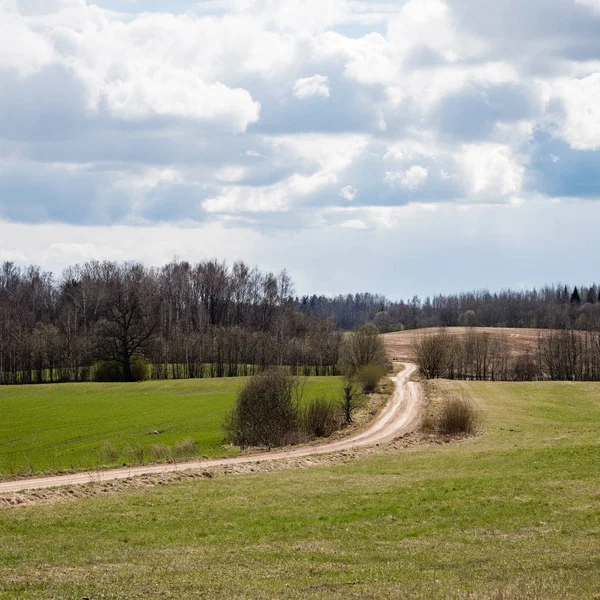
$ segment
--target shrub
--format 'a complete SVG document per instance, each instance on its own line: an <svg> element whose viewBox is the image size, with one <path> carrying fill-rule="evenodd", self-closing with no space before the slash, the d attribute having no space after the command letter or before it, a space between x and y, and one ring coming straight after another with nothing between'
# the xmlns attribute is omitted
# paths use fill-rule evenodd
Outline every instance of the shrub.
<svg viewBox="0 0 600 600"><path fill-rule="evenodd" d="M299 403L301 392L298 380L279 370L269 370L252 377L240 391L234 408L227 417L224 425L227 435L228 441L241 447L256 446L280 446L290 442L297 435L299 428Z"/></svg>
<svg viewBox="0 0 600 600"><path fill-rule="evenodd" d="M445 400L437 415L437 427L438 433L447 435L468 434L472 434L476 432L479 425L480 417L476 407L470 399L459 396L454 396Z"/></svg>
<svg viewBox="0 0 600 600"><path fill-rule="evenodd" d="M122 382L124 378L123 375L123 370L121 365L115 361L102 361L95 364L93 370L93 380L97 382Z"/></svg>
<svg viewBox="0 0 600 600"><path fill-rule="evenodd" d="M381 379L385 376L386 372L385 368L379 364L369 364L359 368L356 375L356 380L362 388L365 393L372 393L376 390Z"/></svg>
<svg viewBox="0 0 600 600"><path fill-rule="evenodd" d="M145 381L149 379L150 369L150 365L148 361L142 356L136 355L131 360L131 365L130 363L132 381L134 382Z"/></svg>
<svg viewBox="0 0 600 600"><path fill-rule="evenodd" d="M539 369L536 361L531 355L530 351L528 349L526 353L518 357L515 362L514 369L514 379L517 381L535 381L539 376Z"/></svg>
<svg viewBox="0 0 600 600"><path fill-rule="evenodd" d="M339 411L336 404L333 400L325 398L318 398L311 401L302 408L301 415L302 428L307 435L311 437L328 437L340 428L341 421Z"/></svg>
<svg viewBox="0 0 600 600"><path fill-rule="evenodd" d="M97 382L123 382L125 379L123 365L116 361L102 361L95 364L93 370L93 380ZM142 356L138 355L133 357L130 362L131 376L131 381L135 382L148 380L150 375L150 363Z"/></svg>

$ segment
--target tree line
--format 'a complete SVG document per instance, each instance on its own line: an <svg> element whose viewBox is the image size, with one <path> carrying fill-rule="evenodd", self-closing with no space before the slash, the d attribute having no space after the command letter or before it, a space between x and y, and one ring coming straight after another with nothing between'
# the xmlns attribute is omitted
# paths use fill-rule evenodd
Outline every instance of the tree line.
<svg viewBox="0 0 600 600"><path fill-rule="evenodd" d="M70 381L86 381L99 374L128 381L146 375L155 378L187 378L250 375L272 366L288 367L293 374L338 375L343 333L369 322L381 332L435 326L497 326L600 330L600 305L597 285L579 288L552 286L530 291L479 292L393 302L378 294L359 294L333 297L315 296L296 297L292 280L285 270L275 275L236 261L232 266L210 259L196 264L175 260L157 269L137 263L91 262L69 267L58 277L35 266L21 267L7 261L0 267L0 384Z"/></svg>
<svg viewBox="0 0 600 600"><path fill-rule="evenodd" d="M109 364L110 378L130 381L139 377L140 368L152 378L187 378L192 377L249 375L271 366L286 366L295 374L337 375L343 335L330 318L298 312L292 281L285 270L278 274L264 273L241 262L230 267L224 262L209 260L193 265L184 261L174 261L160 268L150 268L138 263L92 262L67 268L59 278L34 266L23 268L6 261L0 270L0 382L4 384L91 380L99 364Z"/></svg>
<svg viewBox="0 0 600 600"><path fill-rule="evenodd" d="M421 300L417 295L410 300L392 301L381 295L371 294L340 295L332 298L321 296L305 296L299 299L298 311L333 319L337 326L349 330L363 323L370 322L376 325L382 333L407 329L462 326L471 327L500 327L562 329L568 328L587 329L598 324L599 288L596 284L590 286L576 287L561 285L546 286L540 289L526 290L505 290L495 293L482 291L448 295L441 294Z"/></svg>
<svg viewBox="0 0 600 600"><path fill-rule="evenodd" d="M586 331L570 329L543 331L539 333L535 348L516 354L504 338L472 330L463 338L444 333L423 336L415 340L413 347L413 357L423 375L429 379L439 378L481 381L600 381L600 329Z"/></svg>

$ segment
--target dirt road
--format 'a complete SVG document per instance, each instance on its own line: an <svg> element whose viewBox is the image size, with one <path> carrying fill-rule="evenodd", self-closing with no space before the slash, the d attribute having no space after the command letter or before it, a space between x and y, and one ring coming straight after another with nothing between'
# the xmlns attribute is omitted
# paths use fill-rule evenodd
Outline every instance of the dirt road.
<svg viewBox="0 0 600 600"><path fill-rule="evenodd" d="M366 429L351 436L334 442L318 445L298 447L294 449L274 451L261 454L219 459L214 459L176 464L151 465L119 469L22 480L0 483L0 494L29 490L123 479L149 474L157 474L188 470L200 470L212 467L286 459L325 454L386 443L415 430L420 421L424 402L421 386L417 383L408 381L416 369L416 365L408 364L395 378L396 388L391 400L378 417Z"/></svg>

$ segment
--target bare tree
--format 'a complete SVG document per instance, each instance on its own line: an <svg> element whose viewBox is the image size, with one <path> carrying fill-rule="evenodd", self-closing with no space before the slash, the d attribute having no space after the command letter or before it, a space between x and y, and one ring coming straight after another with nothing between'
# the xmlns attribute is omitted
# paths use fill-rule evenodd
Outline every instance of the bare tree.
<svg viewBox="0 0 600 600"><path fill-rule="evenodd" d="M433 379L442 377L446 374L446 370L450 353L450 339L446 334L442 333L441 334L424 336L416 339L413 345L412 350L413 359L419 368L420 372L429 379Z"/></svg>
<svg viewBox="0 0 600 600"><path fill-rule="evenodd" d="M158 325L157 299L146 270L141 264L126 264L119 266L114 264L103 318L98 327L98 348L105 359L115 361L122 366L124 381L132 381L132 361L136 355L141 355Z"/></svg>
<svg viewBox="0 0 600 600"><path fill-rule="evenodd" d="M355 384L354 380L350 377L345 377L343 382L342 393L342 406L346 423L353 423L353 416L356 411L362 404L362 396L360 391Z"/></svg>
<svg viewBox="0 0 600 600"><path fill-rule="evenodd" d="M372 364L386 365L387 361L383 340L377 328L370 324L359 327L345 338L342 350L342 361L349 373L354 374L360 367Z"/></svg>

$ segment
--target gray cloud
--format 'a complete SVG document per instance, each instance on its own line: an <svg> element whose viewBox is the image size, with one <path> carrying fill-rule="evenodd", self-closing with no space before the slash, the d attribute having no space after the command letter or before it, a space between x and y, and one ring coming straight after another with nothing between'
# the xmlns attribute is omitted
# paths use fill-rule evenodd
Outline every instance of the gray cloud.
<svg viewBox="0 0 600 600"><path fill-rule="evenodd" d="M478 0L449 0L457 21L465 31L481 36L489 45L489 55L504 60L508 59L521 66L524 70L541 73L554 72L561 68L560 59L579 60L588 60L600 57L600 42L598 36L599 22L587 7L576 3L572 0L504 0L500 2L482 2Z"/></svg>
<svg viewBox="0 0 600 600"><path fill-rule="evenodd" d="M553 138L546 133L539 133L536 137L535 143L531 158L531 167L528 184L533 189L553 197L561 197L600 198L600 151L587 151L573 150L564 142Z"/></svg>
<svg viewBox="0 0 600 600"><path fill-rule="evenodd" d="M105 174L60 168L47 167L39 164L26 166L17 164L11 167L6 165L0 174L0 217L10 221L34 223L57 222L76 224L88 223L107 224L123 221L131 211L131 199L108 184Z"/></svg>
<svg viewBox="0 0 600 600"><path fill-rule="evenodd" d="M496 123L507 123L535 117L535 105L530 90L524 85L506 84L508 85L476 86L469 86L457 93L447 97L440 103L433 118L435 124L441 133L454 139L471 140L484 140L492 137Z"/></svg>

